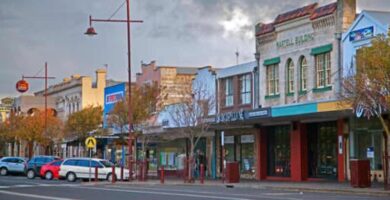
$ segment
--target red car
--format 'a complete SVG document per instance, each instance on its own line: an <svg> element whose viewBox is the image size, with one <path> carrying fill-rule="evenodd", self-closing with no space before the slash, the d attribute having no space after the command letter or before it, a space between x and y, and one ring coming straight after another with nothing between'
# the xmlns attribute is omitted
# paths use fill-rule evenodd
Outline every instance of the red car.
<svg viewBox="0 0 390 200"><path fill-rule="evenodd" d="M56 160L42 166L40 170L40 176L46 178L44 179L50 180L54 178L58 179L59 178L59 174L60 166L63 161L64 160Z"/></svg>

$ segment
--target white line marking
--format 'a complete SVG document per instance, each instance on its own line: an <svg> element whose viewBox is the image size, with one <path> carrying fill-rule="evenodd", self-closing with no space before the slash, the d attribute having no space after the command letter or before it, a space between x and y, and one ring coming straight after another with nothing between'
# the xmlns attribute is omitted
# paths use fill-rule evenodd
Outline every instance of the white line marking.
<svg viewBox="0 0 390 200"><path fill-rule="evenodd" d="M173 193L163 192L151 191L133 190L112 189L106 188L99 188L83 187L79 187L77 188L82 188L94 190L116 191L119 192L135 193L148 194L166 195L168 196L175 196L192 197L206 199L215 199L234 200L249 200L251 199L241 198L228 197L201 195L192 194L178 193Z"/></svg>
<svg viewBox="0 0 390 200"><path fill-rule="evenodd" d="M120 186L114 185L116 186L110 185L106 185L105 187L117 188L121 188L126 189L126 188L133 189L142 189L154 191L174 192L179 192L207 194L221 195L225 195L228 193L218 192L198 191L194 190L182 189L184 190L177 189L159 188L141 187L137 187L127 186L129 187ZM251 198L255 198L264 197L261 195L272 196L267 198L275 199L294 200L299 200L301 199L290 197L286 197L280 198L275 196L290 195L294 195L296 196L300 194L298 193L267 193L247 194L233 194L229 193L228 195L233 196L237 196Z"/></svg>
<svg viewBox="0 0 390 200"><path fill-rule="evenodd" d="M10 188L10 186L0 186L0 189L6 189Z"/></svg>
<svg viewBox="0 0 390 200"><path fill-rule="evenodd" d="M77 200L75 199L65 198L50 196L37 195L31 194L20 193L8 191L5 191L1 190L0 193L9 195L20 196L34 198L44 199L57 200Z"/></svg>

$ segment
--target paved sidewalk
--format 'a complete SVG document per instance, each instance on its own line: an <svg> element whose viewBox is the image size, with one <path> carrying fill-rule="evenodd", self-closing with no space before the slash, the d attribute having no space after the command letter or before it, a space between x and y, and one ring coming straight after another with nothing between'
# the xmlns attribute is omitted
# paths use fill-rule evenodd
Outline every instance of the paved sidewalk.
<svg viewBox="0 0 390 200"><path fill-rule="evenodd" d="M373 196L390 196L390 191L383 188L383 184L374 184L369 188L354 188L350 186L349 182L345 183L332 182L322 181L312 182L314 181L304 182L290 182L268 181L259 181L243 180L239 183L224 183L220 180L205 180L204 184L200 184L200 183L197 179L195 183L186 183L182 180L176 179L166 179L164 185L186 186L190 186L194 185L199 186L215 186L226 187L245 188L262 189L283 190L287 191L308 192L330 193L349 194L357 194ZM149 180L145 182L141 182L136 180L129 182L117 182L114 184L129 185L152 186L161 184L159 180ZM107 182L101 182L99 183L85 183L88 184L112 184Z"/></svg>

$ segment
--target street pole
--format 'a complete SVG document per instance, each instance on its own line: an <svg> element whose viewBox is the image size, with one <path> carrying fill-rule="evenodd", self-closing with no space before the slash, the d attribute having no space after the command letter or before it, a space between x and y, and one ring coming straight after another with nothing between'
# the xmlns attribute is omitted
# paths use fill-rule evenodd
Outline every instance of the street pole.
<svg viewBox="0 0 390 200"><path fill-rule="evenodd" d="M114 19L93 19L90 15L89 20L89 22L90 26L85 33L86 35L93 36L97 34L93 27L92 26L92 22L125 22L127 23L127 27L128 57L128 124L129 128L128 137L128 158L129 178L129 182L132 178L132 174L133 150L132 151L133 146L133 142L134 138L132 132L132 118L131 97L131 34L130 23L141 23L144 21L140 20L131 20L130 17L130 0L126 0L126 6L127 18L126 20Z"/></svg>
<svg viewBox="0 0 390 200"><path fill-rule="evenodd" d="M130 25L130 0L126 0L127 8L127 29L128 49L128 85L128 122L129 126L128 145L128 151L129 155L128 159L129 175L129 181L133 180L132 179L132 171L133 153L132 148L133 143L132 132L132 118L131 99L131 50L131 44Z"/></svg>

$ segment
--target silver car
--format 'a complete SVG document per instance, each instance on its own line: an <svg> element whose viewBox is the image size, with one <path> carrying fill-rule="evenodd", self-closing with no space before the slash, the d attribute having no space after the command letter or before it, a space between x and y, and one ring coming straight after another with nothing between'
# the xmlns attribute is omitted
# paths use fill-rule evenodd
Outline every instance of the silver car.
<svg viewBox="0 0 390 200"><path fill-rule="evenodd" d="M26 165L26 161L24 158L20 157L4 157L0 159L0 175L3 176L4 176L11 172L12 173L24 173L25 171Z"/></svg>

